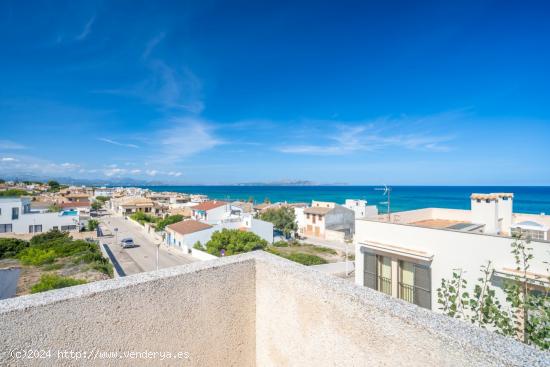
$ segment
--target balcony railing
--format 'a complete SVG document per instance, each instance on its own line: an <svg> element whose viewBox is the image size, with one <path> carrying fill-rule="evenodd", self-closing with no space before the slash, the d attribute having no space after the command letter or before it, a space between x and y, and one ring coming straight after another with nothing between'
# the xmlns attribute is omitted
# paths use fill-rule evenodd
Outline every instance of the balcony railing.
<svg viewBox="0 0 550 367"><path fill-rule="evenodd" d="M414 287L410 285L399 282L399 298L411 303L414 303Z"/></svg>
<svg viewBox="0 0 550 367"><path fill-rule="evenodd" d="M391 278L381 277L383 276L378 276L378 290L383 293L390 295L392 295L392 283Z"/></svg>

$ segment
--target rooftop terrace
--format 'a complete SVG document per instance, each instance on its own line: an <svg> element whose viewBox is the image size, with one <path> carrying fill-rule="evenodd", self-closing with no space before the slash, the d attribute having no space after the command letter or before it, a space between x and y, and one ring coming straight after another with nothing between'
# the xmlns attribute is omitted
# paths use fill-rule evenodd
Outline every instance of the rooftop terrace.
<svg viewBox="0 0 550 367"><path fill-rule="evenodd" d="M115 279L7 300L0 301L0 352L16 349L41 349L83 351L180 351L188 353L189 359L156 361L125 358L117 360L116 365L265 366L369 366L392 365L423 366L541 366L550 364L549 355L509 339L477 328L457 320L428 311L369 289L355 286L345 280L329 276L311 269L262 252L255 252ZM43 365L75 365L75 360L51 358L10 361L10 353L0 353L0 364ZM109 360L90 360L92 365L109 365Z"/></svg>

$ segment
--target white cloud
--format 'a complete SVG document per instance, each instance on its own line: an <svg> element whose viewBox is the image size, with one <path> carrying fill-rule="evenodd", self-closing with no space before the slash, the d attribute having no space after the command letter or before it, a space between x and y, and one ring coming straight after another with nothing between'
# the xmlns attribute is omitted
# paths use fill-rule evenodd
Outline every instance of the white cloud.
<svg viewBox="0 0 550 367"><path fill-rule="evenodd" d="M0 149L13 150L18 150L27 148L25 146L15 142L8 140L0 140Z"/></svg>
<svg viewBox="0 0 550 367"><path fill-rule="evenodd" d="M142 56L143 59L147 59L151 53L164 38L165 38L166 34L165 32L162 32L150 40L147 44Z"/></svg>
<svg viewBox="0 0 550 367"><path fill-rule="evenodd" d="M80 165L74 163L70 163L66 162L67 163L63 163L62 162L61 167L69 169L75 169L80 167Z"/></svg>
<svg viewBox="0 0 550 367"><path fill-rule="evenodd" d="M93 18L92 16L85 25L81 33L76 36L75 39L77 41L82 41L88 37L91 32L93 24L94 24L96 18L94 14Z"/></svg>
<svg viewBox="0 0 550 367"><path fill-rule="evenodd" d="M166 129L159 131L156 135L156 140L159 144L160 152L163 161L177 161L203 151L208 150L222 143L222 141L216 138L213 134L213 128L210 124L203 120L198 118L188 118L177 118L170 120L171 128Z"/></svg>
<svg viewBox="0 0 550 367"><path fill-rule="evenodd" d="M122 143L111 139L105 138L98 138L97 140L110 144L124 147L135 148L140 148L137 145L128 143Z"/></svg>
<svg viewBox="0 0 550 367"><path fill-rule="evenodd" d="M147 170L146 173L147 175L152 176L156 176L158 172L157 170Z"/></svg>
<svg viewBox="0 0 550 367"><path fill-rule="evenodd" d="M18 161L15 158L11 157L2 157L0 160L0 161L5 162L13 162Z"/></svg>
<svg viewBox="0 0 550 367"><path fill-rule="evenodd" d="M397 119L383 118L368 122L348 123L325 121L308 121L304 129L310 133L302 135L298 132L295 136L299 136L304 139L321 143L309 144L298 143L279 146L277 150L284 153L320 155L342 155L359 152L377 151L387 149L400 149L424 151L443 152L449 151L451 148L447 143L454 139L452 135L431 132L443 121L447 126L463 115L459 111L420 118L401 117ZM324 126L323 131L330 130L334 132L329 135L325 133L319 134L315 127Z"/></svg>

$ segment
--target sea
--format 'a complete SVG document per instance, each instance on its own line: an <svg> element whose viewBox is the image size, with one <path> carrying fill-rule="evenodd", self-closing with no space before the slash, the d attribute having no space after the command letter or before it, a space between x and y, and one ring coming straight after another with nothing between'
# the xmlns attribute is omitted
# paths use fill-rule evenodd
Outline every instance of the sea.
<svg viewBox="0 0 550 367"><path fill-rule="evenodd" d="M203 194L212 199L229 200L241 200L245 201L251 199L256 203L260 203L267 199L271 202L310 202L314 200L344 203L345 199L360 199L367 200L369 205L377 205L380 212L384 213L387 209L387 197L384 193L383 187L376 186L240 186L140 186L158 192L168 191L194 194ZM392 212L434 207L460 209L470 209L470 194L477 193L509 192L514 193L514 212L537 214L543 213L550 214L550 186L406 186L392 186L390 200Z"/></svg>

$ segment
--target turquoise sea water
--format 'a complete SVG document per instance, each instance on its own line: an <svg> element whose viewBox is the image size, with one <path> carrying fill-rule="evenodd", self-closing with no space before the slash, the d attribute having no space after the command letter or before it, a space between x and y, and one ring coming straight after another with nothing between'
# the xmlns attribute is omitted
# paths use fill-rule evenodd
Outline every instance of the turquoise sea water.
<svg viewBox="0 0 550 367"><path fill-rule="evenodd" d="M511 192L515 194L514 203L514 212L539 214L543 212L550 215L550 187L527 187L523 186L513 187L486 186L480 187L468 186L393 186L391 196L391 208L392 212L430 207L436 207L462 209L470 209L470 193ZM376 186L142 186L155 191L168 191L207 195L211 198L229 200L246 200L251 197L257 202L263 202L265 198L269 198L271 202L285 201L290 202L311 202L311 200L332 201L342 204L346 198L355 199L365 199L371 204L376 204L381 212L386 212L385 198L380 191L375 190Z"/></svg>

